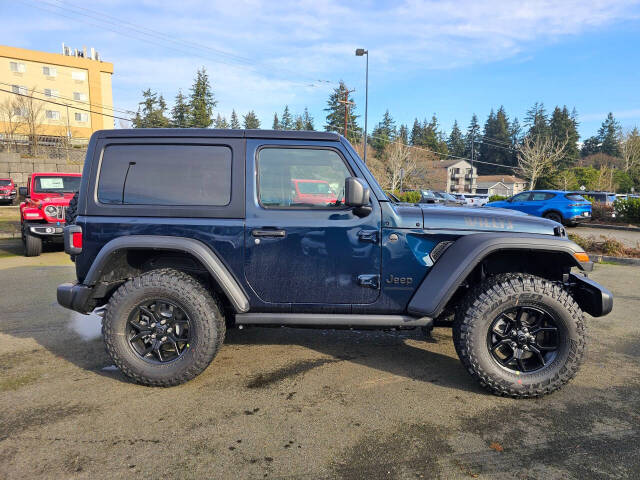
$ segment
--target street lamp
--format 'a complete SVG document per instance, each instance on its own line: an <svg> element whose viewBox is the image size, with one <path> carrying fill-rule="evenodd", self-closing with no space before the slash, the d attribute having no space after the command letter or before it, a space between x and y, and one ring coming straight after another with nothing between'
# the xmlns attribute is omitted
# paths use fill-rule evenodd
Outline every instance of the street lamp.
<svg viewBox="0 0 640 480"><path fill-rule="evenodd" d="M366 64L365 97L365 114L364 137L364 158L363 160L366 165L367 153L367 128L368 106L368 51L362 48L358 48L355 52L355 56L362 56L366 55Z"/></svg>

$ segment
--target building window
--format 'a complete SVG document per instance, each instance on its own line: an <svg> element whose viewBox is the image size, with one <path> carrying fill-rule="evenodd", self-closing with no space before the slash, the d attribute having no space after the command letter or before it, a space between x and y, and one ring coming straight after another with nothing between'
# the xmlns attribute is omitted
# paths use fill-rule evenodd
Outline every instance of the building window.
<svg viewBox="0 0 640 480"><path fill-rule="evenodd" d="M12 92L17 94L24 95L28 95L28 90L25 86L13 85L12 86Z"/></svg>
<svg viewBox="0 0 640 480"><path fill-rule="evenodd" d="M86 72L82 71L72 71L72 79L78 81L85 81L86 79Z"/></svg>
<svg viewBox="0 0 640 480"><path fill-rule="evenodd" d="M87 96L85 93L77 92L73 92L73 99L76 101L85 101L87 100Z"/></svg>
<svg viewBox="0 0 640 480"><path fill-rule="evenodd" d="M78 122L84 123L88 122L88 114L86 113L80 113L76 112L75 115L75 121Z"/></svg>
<svg viewBox="0 0 640 480"><path fill-rule="evenodd" d="M13 72L20 73L24 73L26 70L26 66L24 63L20 62L12 62L14 61L10 62L10 70Z"/></svg>
<svg viewBox="0 0 640 480"><path fill-rule="evenodd" d="M14 115L16 116L23 117L27 117L28 115L28 111L26 108L22 107L18 107L14 109Z"/></svg>
<svg viewBox="0 0 640 480"><path fill-rule="evenodd" d="M59 95L59 91L54 89L50 89L46 88L48 89L44 89L44 95L48 97L58 97Z"/></svg>
<svg viewBox="0 0 640 480"><path fill-rule="evenodd" d="M60 113L59 111L47 110L46 113L46 118L49 120L60 120Z"/></svg>
<svg viewBox="0 0 640 480"><path fill-rule="evenodd" d="M57 75L57 69L54 67L44 66L42 67L43 73L44 75L50 77L56 77Z"/></svg>

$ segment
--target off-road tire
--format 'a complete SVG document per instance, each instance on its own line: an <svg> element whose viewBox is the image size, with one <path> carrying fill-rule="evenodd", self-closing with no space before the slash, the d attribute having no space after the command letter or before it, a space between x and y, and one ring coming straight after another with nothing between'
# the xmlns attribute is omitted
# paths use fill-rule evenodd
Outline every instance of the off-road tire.
<svg viewBox="0 0 640 480"><path fill-rule="evenodd" d="M23 235L24 255L27 257L33 257L38 256L42 253L43 243L42 239L27 232L24 232Z"/></svg>
<svg viewBox="0 0 640 480"><path fill-rule="evenodd" d="M166 268L151 271L128 281L118 288L109 301L103 321L102 331L106 348L114 363L127 377L142 385L169 387L189 381L206 369L216 355L224 340L226 330L222 307L217 298L192 276L178 270ZM135 353L129 344L125 334L125 328L132 310L142 301L159 297L166 298L178 305L187 313L193 322L193 334L187 351L174 361L166 364L154 364L147 362Z"/></svg>
<svg viewBox="0 0 640 480"><path fill-rule="evenodd" d="M75 224L75 222L77 215L78 198L79 192L75 192L75 193L70 201L65 213L65 220L68 225Z"/></svg>
<svg viewBox="0 0 640 480"><path fill-rule="evenodd" d="M491 277L470 291L456 314L453 327L453 335L455 347L461 361L470 374L485 388L494 394L516 398L538 397L553 392L571 380L576 374L583 360L586 346L586 333L583 313L571 295L558 283L528 274L506 274ZM487 344L487 335L493 320L503 311L515 305L541 307L553 314L554 320L564 331L560 338L561 346L555 359L548 365L539 370L530 373L514 372L503 368L493 359Z"/></svg>

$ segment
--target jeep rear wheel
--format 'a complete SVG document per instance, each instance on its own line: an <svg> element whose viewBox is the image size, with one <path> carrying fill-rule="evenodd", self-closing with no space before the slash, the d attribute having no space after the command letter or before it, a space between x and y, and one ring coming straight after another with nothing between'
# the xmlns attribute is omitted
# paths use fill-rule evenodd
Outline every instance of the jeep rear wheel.
<svg viewBox="0 0 640 480"><path fill-rule="evenodd" d="M225 322L219 302L191 275L172 269L162 269L149 272L126 282L114 293L108 304L103 323L103 335L107 350L114 362L125 375L138 383L151 386L174 386L190 380L205 370L217 353L225 337Z"/></svg>
<svg viewBox="0 0 640 480"><path fill-rule="evenodd" d="M586 336L583 314L573 298L558 284L545 279L525 274L508 274L490 278L469 293L454 322L454 343L460 359L471 375L483 386L495 394L520 398L541 396L559 388L575 376L584 357Z"/></svg>
<svg viewBox="0 0 640 480"><path fill-rule="evenodd" d="M42 252L42 245L43 243L41 238L33 235L27 232L23 232L23 241L25 256L30 257L39 256Z"/></svg>

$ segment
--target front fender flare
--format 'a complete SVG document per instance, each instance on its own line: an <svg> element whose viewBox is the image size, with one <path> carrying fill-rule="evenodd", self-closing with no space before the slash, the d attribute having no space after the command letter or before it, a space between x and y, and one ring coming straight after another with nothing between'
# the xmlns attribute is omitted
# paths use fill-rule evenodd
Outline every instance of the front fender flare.
<svg viewBox="0 0 640 480"><path fill-rule="evenodd" d="M245 292L224 264L212 250L200 241L184 237L170 236L136 235L130 235L117 238L110 241L100 250L82 284L89 286L95 285L101 277L104 270L107 266L111 255L123 250L140 249L148 249L160 251L178 251L190 254L202 263L228 297L237 313L246 313L249 309L249 301Z"/></svg>
<svg viewBox="0 0 640 480"><path fill-rule="evenodd" d="M570 265L575 266L582 270L590 270L593 266L591 262L587 263L580 263L573 254L584 251L577 244L564 238L540 234L494 233L479 233L462 236L446 250L427 274L409 302L407 312L413 315L427 316L434 318L441 314L449 301L462 283L479 263L490 254L499 251L537 251L560 252L566 255Z"/></svg>

